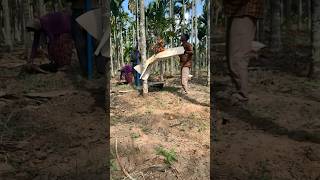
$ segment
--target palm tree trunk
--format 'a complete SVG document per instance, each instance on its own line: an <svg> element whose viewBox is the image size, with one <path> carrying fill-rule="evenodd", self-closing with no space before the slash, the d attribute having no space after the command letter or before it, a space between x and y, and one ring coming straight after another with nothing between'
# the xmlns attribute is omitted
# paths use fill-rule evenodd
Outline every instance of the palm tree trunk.
<svg viewBox="0 0 320 180"><path fill-rule="evenodd" d="M164 61L160 61L159 64L160 62L160 81L164 81Z"/></svg>
<svg viewBox="0 0 320 180"><path fill-rule="evenodd" d="M105 128L106 136L109 137L110 137L110 129L109 131L110 123L110 79L111 81L110 72L110 59L107 58L106 61L106 67L105 74L106 72L105 91L105 114L106 114L105 118L105 122L104 126ZM101 3L102 10L101 12L102 15L106 14L106 16L102 16L102 26L103 32L111 32L111 25L110 20L111 16L110 11L110 1L108 0L103 0ZM110 147L110 139L108 138L108 139L106 142L107 146L106 149L109 149ZM110 158L110 154L108 153L106 153L106 158L108 159ZM109 166L105 169L108 173L110 171L110 167ZM111 41L111 34L110 36L110 43ZM107 47L105 48L111 48L111 46Z"/></svg>
<svg viewBox="0 0 320 180"><path fill-rule="evenodd" d="M183 19L182 23L183 21L182 26L183 24L182 28L182 32L185 33L186 31L186 21L185 17L186 9L186 2L185 1L187 0L183 0L183 16L182 14L183 18Z"/></svg>
<svg viewBox="0 0 320 180"><path fill-rule="evenodd" d="M140 34L139 25L139 0L136 0L136 40L139 45L138 41L140 36L139 32Z"/></svg>
<svg viewBox="0 0 320 180"><path fill-rule="evenodd" d="M46 14L46 8L44 2L44 0L39 0L39 4L40 16L42 16Z"/></svg>
<svg viewBox="0 0 320 180"><path fill-rule="evenodd" d="M201 62L199 56L200 55L199 46L200 45L198 41L198 24L197 11L196 6L198 2L196 1L198 0L194 0L195 2L194 9L195 15L194 19L195 23L195 47L194 49L195 55L196 61L195 59L196 65L196 77L199 77L201 68L200 69Z"/></svg>
<svg viewBox="0 0 320 180"><path fill-rule="evenodd" d="M141 55L141 59L143 66L146 60L146 34L145 27L145 13L144 0L140 0L140 39ZM143 83L143 94L147 94L148 92L148 84L147 80L144 80Z"/></svg>
<svg viewBox="0 0 320 180"><path fill-rule="evenodd" d="M8 0L2 0L2 4L4 17L4 22L5 42L6 46L8 46L10 52L13 48L13 44L11 32L11 29L10 14Z"/></svg>
<svg viewBox="0 0 320 180"><path fill-rule="evenodd" d="M123 37L122 26L120 23L120 32L119 30L120 36L120 47L121 61L121 67L125 66L124 65L124 55L123 46L124 48L123 41Z"/></svg>
<svg viewBox="0 0 320 180"><path fill-rule="evenodd" d="M173 76L174 72L175 74L174 69L174 59L172 56L170 59L170 76ZM170 18L173 19L174 17L173 6L174 8L173 1L174 0L170 0ZM171 35L170 40L170 45L172 49L174 47L173 42L173 38ZM173 23L172 22L170 29L173 33L174 30L173 27L174 27Z"/></svg>
<svg viewBox="0 0 320 180"><path fill-rule="evenodd" d="M286 13L287 11L286 15L287 13L287 18L290 18L291 16L292 0L287 0L287 9Z"/></svg>
<svg viewBox="0 0 320 180"><path fill-rule="evenodd" d="M112 79L114 76L114 65L113 60L114 62L113 53L112 38L112 34L111 32L110 39L110 61L111 75Z"/></svg>
<svg viewBox="0 0 320 180"><path fill-rule="evenodd" d="M195 52L194 50L193 61L193 65L192 69L193 73L195 76L196 78L197 76L197 62L198 64L197 59L198 61L197 56L196 48L197 50L196 44L196 40L195 42L196 36L195 28L196 24L195 22L196 20L196 0L192 0L192 29L191 27L192 31L191 34L192 34L191 38L192 36L191 43L195 44L194 45L194 48Z"/></svg>
<svg viewBox="0 0 320 180"><path fill-rule="evenodd" d="M23 35L24 37L25 51L26 56L29 58L29 56L31 45L31 38L30 33L27 33L24 27L25 27L27 22L28 22L31 17L30 8L30 0L24 0L23 7L23 13L24 15L23 18L24 16L23 20L24 19L22 27Z"/></svg>
<svg viewBox="0 0 320 180"><path fill-rule="evenodd" d="M281 18L280 16L281 20L281 24L283 24L284 20L284 0L280 0L281 2L280 1L281 5L280 3L281 9L280 7L281 13L280 11Z"/></svg>
<svg viewBox="0 0 320 180"><path fill-rule="evenodd" d="M211 30L210 21L211 17L210 16L210 12L211 8L210 7L212 2L209 0L208 2L207 19L207 33L206 44L207 66L207 84L209 87L210 83L210 59L211 61L210 54L210 38Z"/></svg>
<svg viewBox="0 0 320 180"><path fill-rule="evenodd" d="M308 8L308 29L311 33L312 29L312 11L311 0L307 0Z"/></svg>
<svg viewBox="0 0 320 180"><path fill-rule="evenodd" d="M314 77L319 80L320 78L320 36L320 2L317 0L312 0L312 5L313 9L312 13L312 37L313 55L313 62L310 75Z"/></svg>
<svg viewBox="0 0 320 180"><path fill-rule="evenodd" d="M302 30L303 22L302 23L303 19L303 1L301 0L299 0L299 19L298 30Z"/></svg>
<svg viewBox="0 0 320 180"><path fill-rule="evenodd" d="M1 45L4 41L5 33L3 28L1 25L0 30L0 43ZM0 11L1 12L0 15L0 24L3 24L3 19L4 19L3 15L3 11Z"/></svg>
<svg viewBox="0 0 320 180"><path fill-rule="evenodd" d="M280 11L280 1L276 0L278 1L273 1L271 2L272 8L272 29L271 46L272 50L276 51L280 51L282 47L281 34L281 28Z"/></svg>

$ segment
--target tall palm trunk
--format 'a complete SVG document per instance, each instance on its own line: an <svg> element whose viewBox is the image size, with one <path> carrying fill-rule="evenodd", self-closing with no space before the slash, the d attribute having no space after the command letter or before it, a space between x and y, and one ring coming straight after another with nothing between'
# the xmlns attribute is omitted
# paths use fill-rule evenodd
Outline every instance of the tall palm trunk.
<svg viewBox="0 0 320 180"><path fill-rule="evenodd" d="M107 129L105 129L106 135L108 137L110 137L110 101L110 79L111 81L110 72L110 59L106 59L106 67L105 74L106 72L105 92L105 114L106 114L104 127ZM110 1L108 0L103 0L101 3L102 10L101 12L102 15L106 14L106 16L102 16L102 26L103 32L111 32L111 25L110 20L111 16L110 11ZM106 149L109 149L110 145L110 138L107 138L108 139L106 143L107 145ZM111 157L110 156L109 152L106 151L106 157L104 158L108 159ZM107 168L105 170L108 172L110 172L110 168L108 165ZM110 38L110 43L111 41L111 35L109 36ZM111 46L107 47L104 48L111 48Z"/></svg>
<svg viewBox="0 0 320 180"><path fill-rule="evenodd" d="M311 31L312 29L312 11L311 0L307 0L308 8L308 30Z"/></svg>
<svg viewBox="0 0 320 180"><path fill-rule="evenodd" d="M281 5L280 9L280 13L281 17L280 16L281 22L282 25L284 21L284 0L280 0L280 4L281 2L280 7Z"/></svg>
<svg viewBox="0 0 320 180"><path fill-rule="evenodd" d="M134 47L136 47L137 43L136 38L137 37L136 34L136 30L135 26L132 26L132 38Z"/></svg>
<svg viewBox="0 0 320 180"><path fill-rule="evenodd" d="M145 23L145 13L144 0L140 0L140 44L139 44L141 48L141 59L143 66L146 60L146 40ZM143 94L149 93L148 92L148 84L147 80L144 80L143 83Z"/></svg>
<svg viewBox="0 0 320 180"><path fill-rule="evenodd" d="M11 31L10 14L8 0L2 0L2 4L4 17L4 22L5 42L6 46L8 46L10 52L13 48L13 44L11 32Z"/></svg>
<svg viewBox="0 0 320 180"><path fill-rule="evenodd" d="M139 0L136 0L136 40L139 45L138 41L140 36L139 32L140 34L139 25Z"/></svg>
<svg viewBox="0 0 320 180"><path fill-rule="evenodd" d="M1 25L0 30L0 43L1 45L4 41L5 33L3 28ZM1 12L0 15L0 23L2 26L3 22L3 18L4 20L3 15L3 11L0 11Z"/></svg>
<svg viewBox="0 0 320 180"><path fill-rule="evenodd" d="M44 2L44 0L39 0L39 4L40 16L41 16L46 14L46 8Z"/></svg>
<svg viewBox="0 0 320 180"><path fill-rule="evenodd" d="M199 65L198 59L197 44L198 46L197 39L197 22L196 9L196 5L197 1L195 0L193 0L192 3L192 38L194 45L194 51L193 60L194 58L193 65L193 75L194 73L195 77L198 77Z"/></svg>
<svg viewBox="0 0 320 180"><path fill-rule="evenodd" d="M207 85L210 85L210 59L211 61L210 54L210 38L211 30L210 21L211 17L210 16L210 12L211 8L210 7L212 2L209 0L208 0L208 4L206 5L208 5L207 16L207 33L206 44L207 66Z"/></svg>
<svg viewBox="0 0 320 180"><path fill-rule="evenodd" d="M186 23L185 14L187 10L186 9L186 0L183 0L183 12L182 17L183 15L182 22L182 32L185 33L186 31Z"/></svg>
<svg viewBox="0 0 320 180"><path fill-rule="evenodd" d="M271 1L272 9L272 24L271 22L272 29L271 42L271 46L272 50L276 51L280 51L282 47L281 34L281 27L280 10L280 1L276 0L272 0L274 1Z"/></svg>
<svg viewBox="0 0 320 180"><path fill-rule="evenodd" d="M200 44L198 40L198 24L197 11L196 6L198 2L198 0L194 0L195 2L195 19L194 17L195 25L195 46L194 50L195 54L196 70L196 77L199 77L200 71L201 70L200 65L201 65L200 62L201 62L199 57L200 53L199 48Z"/></svg>
<svg viewBox="0 0 320 180"><path fill-rule="evenodd" d="M315 77L316 79L320 79L320 37L320 4L319 0L312 0L312 8L313 6L312 13L312 38L313 54L313 62L311 70L311 73L308 75Z"/></svg>
<svg viewBox="0 0 320 180"><path fill-rule="evenodd" d="M112 33L110 33L110 65L111 71L110 69L111 73L111 76L113 79L114 75L114 65L113 60L114 62L113 53L113 48L112 43L113 45L112 40Z"/></svg>
<svg viewBox="0 0 320 180"><path fill-rule="evenodd" d="M24 14L23 19L24 19L22 27L23 35L24 39L25 51L26 56L29 58L31 43L31 38L30 33L27 33L25 29L26 25L26 23L30 20L31 16L30 9L30 0L23 0L23 16Z"/></svg>
<svg viewBox="0 0 320 180"><path fill-rule="evenodd" d="M119 29L120 37L120 47L121 61L121 67L124 66L124 54L123 47L124 49L123 40L123 35L122 28L122 24L120 24L120 31Z"/></svg>
<svg viewBox="0 0 320 180"><path fill-rule="evenodd" d="M298 29L301 30L302 30L303 22L302 23L303 19L303 1L301 0L299 0L299 18Z"/></svg>
<svg viewBox="0 0 320 180"><path fill-rule="evenodd" d="M174 59L172 56L170 59L170 76L173 76L174 72L175 74L174 63ZM175 0L170 0L170 7L169 5L170 11L170 18L172 19L174 18L174 14L173 9L174 6L173 1ZM173 38L174 37L170 36L170 45L172 49L174 47L173 42ZM172 31L174 31L174 28L173 30L174 26L172 22L170 29L170 31L174 32Z"/></svg>
<svg viewBox="0 0 320 180"><path fill-rule="evenodd" d="M287 16L287 20L289 18L291 18L291 14L292 4L292 0L287 0L287 8L286 12Z"/></svg>
<svg viewBox="0 0 320 180"><path fill-rule="evenodd" d="M160 61L159 63L160 71L160 81L164 81L164 61Z"/></svg>

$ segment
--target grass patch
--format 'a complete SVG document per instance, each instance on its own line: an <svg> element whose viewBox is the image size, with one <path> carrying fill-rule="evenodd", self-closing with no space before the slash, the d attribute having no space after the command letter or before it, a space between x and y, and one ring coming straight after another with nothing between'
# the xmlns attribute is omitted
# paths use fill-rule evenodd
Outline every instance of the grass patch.
<svg viewBox="0 0 320 180"><path fill-rule="evenodd" d="M131 137L132 139L136 139L140 137L140 134L136 133L131 133Z"/></svg>
<svg viewBox="0 0 320 180"><path fill-rule="evenodd" d="M113 171L118 171L119 170L115 159L111 159L110 162L110 170Z"/></svg>
<svg viewBox="0 0 320 180"><path fill-rule="evenodd" d="M173 162L177 161L177 157L176 153L174 149L168 150L163 148L163 147L160 146L155 148L157 156L158 155L160 155L164 157L165 158L164 161L166 164L171 165L173 164Z"/></svg>
<svg viewBox="0 0 320 180"><path fill-rule="evenodd" d="M146 134L150 133L152 129L149 127L144 126L140 128L142 129L141 130Z"/></svg>
<svg viewBox="0 0 320 180"><path fill-rule="evenodd" d="M119 117L111 116L110 119L110 125L114 125L119 122L120 119L121 121L121 118Z"/></svg>

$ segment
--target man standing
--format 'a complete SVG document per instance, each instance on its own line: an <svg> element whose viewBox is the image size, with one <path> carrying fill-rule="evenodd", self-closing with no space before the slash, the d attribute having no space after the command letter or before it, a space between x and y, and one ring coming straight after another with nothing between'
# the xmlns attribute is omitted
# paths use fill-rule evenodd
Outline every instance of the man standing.
<svg viewBox="0 0 320 180"><path fill-rule="evenodd" d="M236 87L236 92L232 96L233 104L238 104L247 103L249 99L248 84L248 68L249 60L254 57L255 54L252 49L252 41L254 40L256 32L256 25L257 19L262 18L263 14L263 0L224 0L225 13L228 18L227 37L227 56L230 73L231 78Z"/></svg>
<svg viewBox="0 0 320 180"><path fill-rule="evenodd" d="M134 48L131 52L130 59L131 57L132 67L134 67L139 64L140 64L141 59L141 55L138 49L138 45L136 45L135 50ZM140 74L138 72L134 71L134 78L135 84L137 87L141 85L141 82L139 78L140 78Z"/></svg>
<svg viewBox="0 0 320 180"><path fill-rule="evenodd" d="M185 34L183 36L182 34L180 41L182 42L182 46L183 46L185 50L184 54L180 55L179 57L180 57L181 75L181 83L185 94L188 94L188 81L189 77L190 69L192 66L192 62L193 48L191 44L189 42L188 44L189 35Z"/></svg>

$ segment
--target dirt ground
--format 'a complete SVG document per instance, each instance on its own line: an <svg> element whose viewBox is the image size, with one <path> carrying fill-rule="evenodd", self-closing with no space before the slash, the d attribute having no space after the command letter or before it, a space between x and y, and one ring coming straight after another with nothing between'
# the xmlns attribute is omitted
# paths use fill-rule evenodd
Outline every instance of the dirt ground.
<svg viewBox="0 0 320 180"><path fill-rule="evenodd" d="M320 179L320 80L311 80L305 77L307 71L309 59L307 56L299 54L299 50L293 49L281 54L272 54L251 63L250 68L250 85L251 89L249 106L245 109L230 105L230 98L228 98L233 88L228 76L222 72L216 72L214 79L214 93L216 98L217 116L217 129L213 147L214 151L213 158L212 174L215 180L223 179L260 179L267 180L271 179L288 180L315 180Z"/></svg>
<svg viewBox="0 0 320 180"><path fill-rule="evenodd" d="M210 113L210 98L209 87L205 86L205 83L194 83L199 81L192 80L190 87L191 89L189 95L183 95L180 91L179 75L171 78L165 78L165 85L163 89L150 89L149 94L144 97L140 96L138 92L128 85L117 85L117 79L112 79L111 102L111 152L112 156L111 163L111 179L122 179L126 177L121 169L119 162L132 177L139 179L162 179L166 180L173 179L209 179L210 169L209 165L210 161L210 123L209 119ZM171 164L164 160L171 155L175 157L176 161L172 160ZM158 154L159 146L163 151L170 152L167 154ZM117 157L115 146L117 140L118 160Z"/></svg>
<svg viewBox="0 0 320 180"><path fill-rule="evenodd" d="M26 180L30 179L35 180L58 179L105 179L108 174L106 170L107 162L106 158L107 148L104 103L105 78L103 76L97 77L90 81L80 75L77 61L74 58L72 67L69 71L46 74L28 74L21 70L21 66L25 61L23 55L23 50L18 49L10 54L2 52L0 56L0 88L1 86L0 96L0 179L7 180Z"/></svg>

